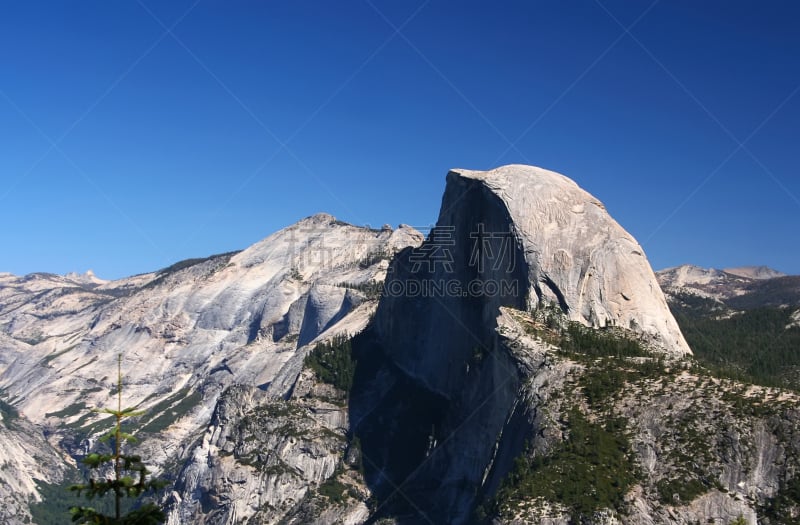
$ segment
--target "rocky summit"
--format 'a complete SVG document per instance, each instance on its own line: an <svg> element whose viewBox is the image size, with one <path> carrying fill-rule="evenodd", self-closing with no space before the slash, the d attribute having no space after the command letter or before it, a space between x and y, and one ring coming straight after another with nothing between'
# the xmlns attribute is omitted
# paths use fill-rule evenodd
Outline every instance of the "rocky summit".
<svg viewBox="0 0 800 525"><path fill-rule="evenodd" d="M144 410L131 430L141 439L135 450L171 485L156 501L166 510L169 524L310 523L608 523L793 523L800 518L800 409L794 391L741 383L704 368L693 356L640 245L609 215L601 202L558 173L516 164L489 171L450 171L438 220L427 237L410 227L363 229L322 213L301 221L240 252L184 261L159 271L109 282L90 275L0 275L0 522L47 524L55 495L80 474L76 467L85 455L104 446L97 439L110 423L89 409L110 404L116 391L116 358L122 353L124 404ZM770 282L772 274L761 269L709 275L693 268L660 275L667 289L695 284L710 295L719 279Z"/></svg>
<svg viewBox="0 0 800 525"><path fill-rule="evenodd" d="M12 523L26 518L27 502L38 498L36 482L58 484L84 454L96 446L96 438L107 427L90 408L107 406L116 387L115 360L120 353L126 377L123 402L148 412L140 422L141 450L159 470L186 460L192 444L205 432L221 394L234 385L247 385L263 391L273 389L279 392L294 381L302 365L302 350L317 339L340 333L357 333L365 327L376 306L369 294L370 285L383 280L390 257L399 249L422 242L422 234L410 228L372 230L345 224L326 214L317 214L282 230L243 251L184 261L159 271L110 282L99 282L78 276L37 275L0 277L0 387L5 403L48 438L41 440L43 458L58 452L65 460L29 467L26 454L9 454L0 473L15 490L13 513L3 516L0 508L0 521ZM9 423L0 432L12 440L17 423Z"/></svg>
<svg viewBox="0 0 800 525"><path fill-rule="evenodd" d="M498 211L506 218L504 227L515 234L522 257L519 262L526 266L529 301L533 303L556 301L570 319L595 327L620 326L652 336L665 351L672 353L691 353L669 311L666 302L642 248L607 212L603 204L568 178L558 173L530 166L512 165L485 172L454 170L449 173L440 222L454 221L463 208L456 205L470 194L479 194L486 202L497 200Z"/></svg>

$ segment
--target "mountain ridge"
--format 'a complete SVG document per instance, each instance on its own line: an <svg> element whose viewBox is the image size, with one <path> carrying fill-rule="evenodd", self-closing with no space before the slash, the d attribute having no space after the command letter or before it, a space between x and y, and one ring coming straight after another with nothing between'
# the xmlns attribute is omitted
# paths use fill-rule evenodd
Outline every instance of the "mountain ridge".
<svg viewBox="0 0 800 525"><path fill-rule="evenodd" d="M427 238L410 227L372 229L345 224L329 215L316 213L238 252L182 261L156 271L99 284L74 277L34 274L20 278L0 273L0 397L43 437L36 442L42 457L69 456L46 472L8 456L0 476L16 476L26 488L6 495L0 518L13 525L31 518L25 505L38 497L37 481L56 485L65 480L75 462L98 446L96 436L105 423L87 409L105 404L114 388L115 355L124 348L125 403L149 410L134 429L143 438L138 450L158 472L175 480L174 490L162 497L171 525L257 522L312 523L436 522L467 523L481 512L495 524L536 520L566 525L576 513L593 523L692 523L715 515L730 520L795 512L796 506L774 503L791 492L793 455L800 452L800 417L793 416L794 395L767 387L756 390L709 376L697 366L640 246L606 211L601 202L561 174L515 164L484 172L451 170L436 227ZM561 466L619 473L620 484L596 482L605 492L594 501L545 492L516 466L562 461L569 446L579 451L578 429L619 444L596 457L586 453ZM9 411L0 424L0 440L20 441ZM748 466L767 456L781 459L780 465L762 472ZM756 280L724 273L742 289ZM352 370L351 381L329 382L341 370ZM705 449L715 451L711 457L684 458Z"/></svg>
<svg viewBox="0 0 800 525"><path fill-rule="evenodd" d="M88 411L89 407L105 405L114 388L113 360L122 352L126 381L124 404L160 411L181 408L165 421L157 412L141 421L142 428L153 428L152 437L140 445L157 472L169 461L179 460L183 441L191 441L211 417L218 396L234 382L266 388L288 363L299 346L341 329L357 332L367 323L376 302L354 288L341 285L381 280L393 251L421 240L422 235L409 227L380 231L344 224L327 214L316 214L277 232L241 252L211 257L97 285L53 274L32 274L24 277L4 276L0 281L0 329L3 345L0 362L0 389L25 419L50 429L51 442L80 458L86 449L93 447L100 418ZM32 476L46 482L60 482L67 469L66 465L49 473L20 468L20 477ZM23 499L36 493L21 493Z"/></svg>
<svg viewBox="0 0 800 525"><path fill-rule="evenodd" d="M765 266L742 267L738 272L701 267L688 264L656 271L656 276L661 287L668 296L683 293L689 293L717 301L741 309L770 305L774 306L800 304L800 276L784 274Z"/></svg>

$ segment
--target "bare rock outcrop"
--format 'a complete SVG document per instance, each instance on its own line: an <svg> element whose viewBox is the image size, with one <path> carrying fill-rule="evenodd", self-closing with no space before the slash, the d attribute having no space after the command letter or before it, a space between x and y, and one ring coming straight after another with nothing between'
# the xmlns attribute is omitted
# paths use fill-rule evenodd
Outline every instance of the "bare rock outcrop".
<svg viewBox="0 0 800 525"><path fill-rule="evenodd" d="M558 173L531 166L511 165L487 171L453 170L448 176L448 186L443 203L446 218L462 209L456 203L478 185L502 201L517 239L522 246L531 292L529 299L534 304L540 301L557 302L571 319L596 327L613 325L652 335L666 351L678 354L692 353L672 316L643 250L636 240L613 219L599 200L582 189L572 180Z"/></svg>
<svg viewBox="0 0 800 525"><path fill-rule="evenodd" d="M564 176L536 167L513 165L486 172L454 170L449 173L437 225L423 245L400 252L392 262L374 322L374 349L364 353L385 355L385 364L374 373L375 380L361 385L350 406L357 432L362 432L365 454L375 462L366 475L379 497L395 498L394 514L414 516L416 507L427 509L426 517L434 522L467 523L476 499L495 491L534 428L530 415L537 410L518 396L525 377L548 367L541 356L522 363L496 331L501 306L524 310L555 304L568 319L593 328L614 327L647 339L650 347L672 357L691 354L639 244L610 217L600 202ZM396 497L400 489L408 502Z"/></svg>

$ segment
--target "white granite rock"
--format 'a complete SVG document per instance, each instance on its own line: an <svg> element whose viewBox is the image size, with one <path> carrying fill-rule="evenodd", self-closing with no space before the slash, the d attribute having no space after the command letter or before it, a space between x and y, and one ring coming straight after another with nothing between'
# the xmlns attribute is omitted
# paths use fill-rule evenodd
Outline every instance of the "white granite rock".
<svg viewBox="0 0 800 525"><path fill-rule="evenodd" d="M654 336L666 351L677 354L692 353L668 308L666 301L642 248L609 214L601 202L563 175L536 167L521 165L508 165L489 171L452 170L448 176L448 185L479 183L504 203L514 230L523 247L531 288L530 301L559 302L571 319L597 328L612 324ZM443 208L456 207L457 203L443 202Z"/></svg>

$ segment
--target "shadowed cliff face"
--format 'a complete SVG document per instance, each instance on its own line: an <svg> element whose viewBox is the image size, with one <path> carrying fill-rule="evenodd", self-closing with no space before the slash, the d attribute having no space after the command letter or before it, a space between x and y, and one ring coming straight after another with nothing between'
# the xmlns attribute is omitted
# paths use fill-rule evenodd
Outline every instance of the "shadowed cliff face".
<svg viewBox="0 0 800 525"><path fill-rule="evenodd" d="M449 178L438 224L421 247L400 252L390 267L373 329L356 346L359 368L350 407L352 424L362 443L368 482L384 506L376 515L392 514L404 521L464 522L469 517L475 498L508 469L491 469L493 457L502 457L507 464L522 448L520 437L528 434L527 420L522 413L512 417L520 384L516 365L498 339L495 320L501 305L525 309L528 290L528 269L512 223L503 203L481 182L464 178ZM509 425L521 427L507 433Z"/></svg>
<svg viewBox="0 0 800 525"><path fill-rule="evenodd" d="M385 292L375 319L376 331L393 363L407 374L428 387L448 398L462 389L465 378L465 365L479 349L492 347L496 320L500 305L526 309L528 287L528 267L512 222L503 203L479 181L450 176L437 225L420 248L400 252L390 267L385 284Z"/></svg>
<svg viewBox="0 0 800 525"><path fill-rule="evenodd" d="M689 352L638 243L610 217L601 203L564 176L529 166L507 166L490 172L450 171L437 225L422 246L398 252L390 267L372 329L356 347L361 369L350 405L352 426L362 440L368 482L382 504L376 516L391 514L409 522L424 521L459 523L467 521L477 499L494 491L533 429L536 407L521 400L521 364L495 330L501 306L524 310L534 305L556 303L569 318L590 326L620 325L650 337L654 345L667 353L681 354ZM534 359L524 364L527 373L541 365Z"/></svg>

